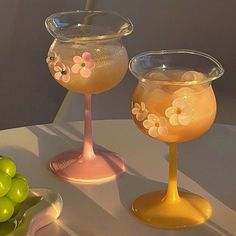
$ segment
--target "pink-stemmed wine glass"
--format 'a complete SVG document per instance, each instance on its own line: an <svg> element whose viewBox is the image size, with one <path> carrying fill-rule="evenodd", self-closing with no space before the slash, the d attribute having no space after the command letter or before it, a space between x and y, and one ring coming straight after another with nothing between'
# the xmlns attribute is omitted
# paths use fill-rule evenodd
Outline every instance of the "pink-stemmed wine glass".
<svg viewBox="0 0 236 236"><path fill-rule="evenodd" d="M113 179L124 171L125 167L123 159L117 154L111 151L105 150L98 150L93 147L91 115L91 95L100 93L114 87L123 79L128 67L128 57L127 52L121 40L122 37L131 34L133 26L129 19L121 16L115 12L97 11L74 11L70 12L55 13L47 18L45 23L48 31L55 39L50 47L48 54L47 61L49 69L55 80L61 85L70 91L77 92L84 94L85 100L84 141L82 149L70 150L59 154L51 160L49 166L51 171L58 176L66 180L82 183L94 183L107 181Z"/></svg>

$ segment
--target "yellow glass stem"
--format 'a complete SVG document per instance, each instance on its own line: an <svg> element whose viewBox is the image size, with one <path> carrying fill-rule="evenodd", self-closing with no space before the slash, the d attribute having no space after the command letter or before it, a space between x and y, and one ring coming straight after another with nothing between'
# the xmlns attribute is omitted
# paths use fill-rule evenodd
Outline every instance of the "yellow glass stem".
<svg viewBox="0 0 236 236"><path fill-rule="evenodd" d="M178 193L177 180L177 147L176 143L170 143L169 146L169 174L168 187L166 195L164 199L166 201L169 203L174 203L180 201L180 198Z"/></svg>
<svg viewBox="0 0 236 236"><path fill-rule="evenodd" d="M170 156L169 163L169 174L168 187L166 192L162 191L159 191L147 193L139 197L133 202L132 206L132 210L133 214L145 223L154 227L161 228L167 228L171 229L176 228L183 228L192 226L200 224L206 221L210 217L212 213L212 209L208 201L197 195L186 191L182 191L178 192L177 181L177 143L169 143L169 152Z"/></svg>

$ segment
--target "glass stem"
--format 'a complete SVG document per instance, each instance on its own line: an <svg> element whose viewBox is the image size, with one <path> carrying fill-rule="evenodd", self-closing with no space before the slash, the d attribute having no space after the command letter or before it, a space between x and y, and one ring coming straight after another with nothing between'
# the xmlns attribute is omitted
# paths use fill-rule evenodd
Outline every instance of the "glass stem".
<svg viewBox="0 0 236 236"><path fill-rule="evenodd" d="M170 203L174 203L180 200L179 193L178 195L177 178L177 147L176 143L170 143L169 146L169 156L170 154L169 163L169 173L168 186L167 193L164 200Z"/></svg>
<svg viewBox="0 0 236 236"><path fill-rule="evenodd" d="M84 141L83 146L82 159L86 160L90 160L94 158L95 156L93 148L92 132L92 128L91 109L91 94L85 94L84 97L85 100L84 105Z"/></svg>

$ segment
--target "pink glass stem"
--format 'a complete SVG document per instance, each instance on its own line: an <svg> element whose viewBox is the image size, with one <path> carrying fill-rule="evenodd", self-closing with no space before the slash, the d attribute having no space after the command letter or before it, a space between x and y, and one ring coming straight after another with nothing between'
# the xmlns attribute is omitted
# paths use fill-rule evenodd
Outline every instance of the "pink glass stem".
<svg viewBox="0 0 236 236"><path fill-rule="evenodd" d="M91 94L85 94L85 106L84 129L84 139L83 148L78 150L70 150L59 154L53 158L50 162L49 166L53 173L54 173L61 178L70 181L88 184L105 182L113 179L125 171L125 167L124 162L121 157L117 154L113 152L106 150L95 150L94 154L92 135L91 105Z"/></svg>
<svg viewBox="0 0 236 236"><path fill-rule="evenodd" d="M85 94L84 97L85 101L84 106L85 111L84 112L84 139L82 155L81 154L80 160L90 160L94 158L95 158L94 150L93 149L92 131L92 127L91 110L91 94Z"/></svg>

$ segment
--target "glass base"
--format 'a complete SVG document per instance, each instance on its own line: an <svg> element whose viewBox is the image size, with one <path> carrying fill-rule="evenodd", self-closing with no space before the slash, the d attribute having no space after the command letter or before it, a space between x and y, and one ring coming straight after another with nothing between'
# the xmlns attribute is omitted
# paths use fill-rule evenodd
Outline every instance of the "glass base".
<svg viewBox="0 0 236 236"><path fill-rule="evenodd" d="M50 170L56 175L65 180L75 182L87 184L99 183L109 181L115 178L123 172L125 171L125 165L123 160L115 153L108 151L95 151L95 156L91 159L86 159L81 156L83 150L71 150L73 151L68 151L60 154L54 157L54 159L50 161L49 166Z"/></svg>
<svg viewBox="0 0 236 236"><path fill-rule="evenodd" d="M145 194L141 196L134 201L132 205L132 211L135 216L145 223L151 226L158 228L184 228L189 227L200 224L206 221L211 216L212 212L211 206L208 201L197 195L192 193L186 192L179 192L180 200L175 202L169 202L165 201L166 192L161 191L157 192L153 192Z"/></svg>

